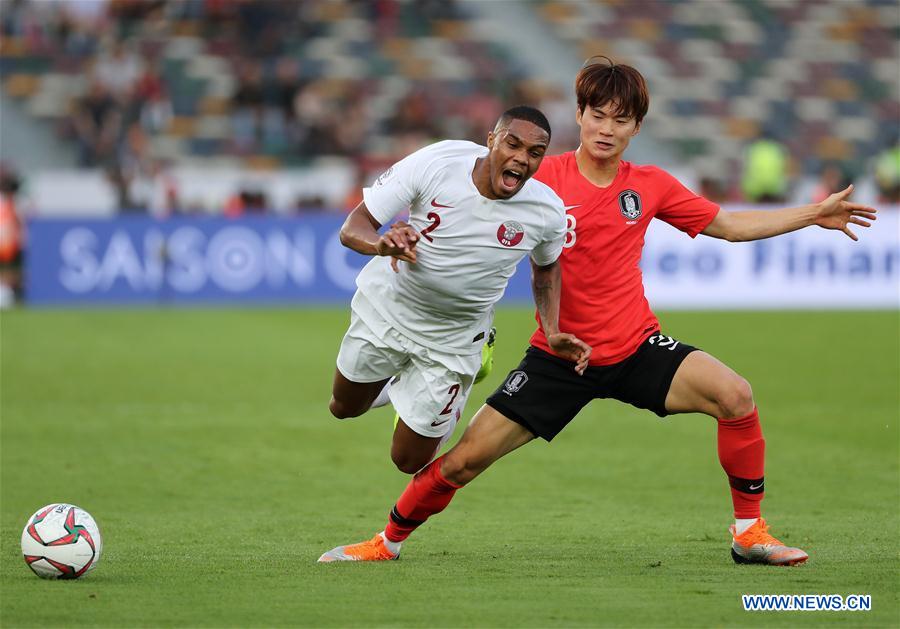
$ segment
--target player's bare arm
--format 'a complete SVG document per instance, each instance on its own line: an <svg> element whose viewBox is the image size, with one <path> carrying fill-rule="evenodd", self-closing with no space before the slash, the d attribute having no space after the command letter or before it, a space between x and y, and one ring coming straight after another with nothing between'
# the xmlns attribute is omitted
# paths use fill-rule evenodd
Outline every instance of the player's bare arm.
<svg viewBox="0 0 900 629"><path fill-rule="evenodd" d="M859 239L850 228L850 224L868 228L876 218L876 209L847 200L853 189L851 184L845 189L830 196L822 202L798 207L775 210L759 210L739 212L730 212L722 209L702 233L709 236L736 242L758 240L787 233L813 225L817 225L826 229L839 230L855 241Z"/></svg>
<svg viewBox="0 0 900 629"><path fill-rule="evenodd" d="M343 245L360 253L366 255L390 256L403 261L414 263L416 259L415 247L419 237L418 232L408 224L402 221L395 222L386 233L379 235L378 230L382 226L371 214L363 201L350 214L340 230L340 240Z"/></svg>
<svg viewBox="0 0 900 629"><path fill-rule="evenodd" d="M558 356L576 363L575 371L581 376L587 367L589 358L591 354L591 347L573 335L560 332L558 324L561 287L561 273L559 262L546 266L539 266L532 262L532 288L534 299L546 337L551 348Z"/></svg>

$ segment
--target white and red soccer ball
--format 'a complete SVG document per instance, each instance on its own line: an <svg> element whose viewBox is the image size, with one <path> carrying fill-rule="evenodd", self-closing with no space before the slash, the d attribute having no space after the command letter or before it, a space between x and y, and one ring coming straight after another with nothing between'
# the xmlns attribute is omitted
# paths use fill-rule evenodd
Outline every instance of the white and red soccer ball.
<svg viewBox="0 0 900 629"><path fill-rule="evenodd" d="M96 522L88 512L74 505L63 503L54 503L41 508L28 520L22 534L21 547L26 564L40 577L51 579L75 579L86 574L96 566L100 559L102 548L102 538Z"/></svg>

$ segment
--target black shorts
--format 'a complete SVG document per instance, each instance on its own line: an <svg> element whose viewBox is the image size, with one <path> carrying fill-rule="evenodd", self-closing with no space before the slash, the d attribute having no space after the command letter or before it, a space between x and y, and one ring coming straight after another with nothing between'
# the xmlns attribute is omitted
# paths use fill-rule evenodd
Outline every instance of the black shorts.
<svg viewBox="0 0 900 629"><path fill-rule="evenodd" d="M487 400L487 404L538 436L550 441L594 398L612 398L632 405L638 408L651 410L661 417L669 414L665 409L665 400L676 371L686 356L697 348L656 332L646 339L631 356L618 363L605 366L589 366L581 377L575 372L573 363L531 346L517 368L510 373L504 382Z"/></svg>

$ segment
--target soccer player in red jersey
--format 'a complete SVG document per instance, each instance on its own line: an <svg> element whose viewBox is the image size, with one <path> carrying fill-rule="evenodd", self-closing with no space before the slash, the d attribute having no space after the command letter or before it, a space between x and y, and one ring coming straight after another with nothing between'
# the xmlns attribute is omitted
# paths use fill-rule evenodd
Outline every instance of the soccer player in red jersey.
<svg viewBox="0 0 900 629"><path fill-rule="evenodd" d="M394 559L399 556L400 544L429 517L443 510L456 492L501 457L539 436L549 442L594 398L611 398L664 415L701 412L717 420L719 459L728 479L734 508L731 555L735 562L794 566L809 558L802 549L788 547L772 536L759 512L764 489L764 443L757 407L749 383L713 356L664 334L645 297L639 263L649 220L657 217L693 237L701 234L730 241L749 241L775 236L813 225L840 231L855 240L850 224L868 227L876 210L847 201L852 186L816 204L776 210L730 212L693 193L660 168L629 163L621 158L631 139L638 134L650 102L644 78L635 68L606 61L586 65L576 78L577 120L580 127L580 146L576 151L545 158L535 177L555 190L566 206L569 231L561 259L562 279L559 325L593 347L588 366L582 375L575 374L571 363L553 354L539 325L523 360L474 417L457 446L418 472L392 509L386 529L372 542L339 547L322 556L321 561Z"/></svg>

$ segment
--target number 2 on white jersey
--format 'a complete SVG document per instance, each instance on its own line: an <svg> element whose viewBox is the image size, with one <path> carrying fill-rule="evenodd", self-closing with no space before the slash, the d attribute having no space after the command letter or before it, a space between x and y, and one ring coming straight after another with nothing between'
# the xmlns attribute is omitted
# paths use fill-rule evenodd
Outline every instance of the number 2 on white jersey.
<svg viewBox="0 0 900 629"><path fill-rule="evenodd" d="M421 235L425 238L430 242L433 242L433 238L427 234L439 226L441 221L440 216L435 212L429 212L426 217L433 222L421 231Z"/></svg>

